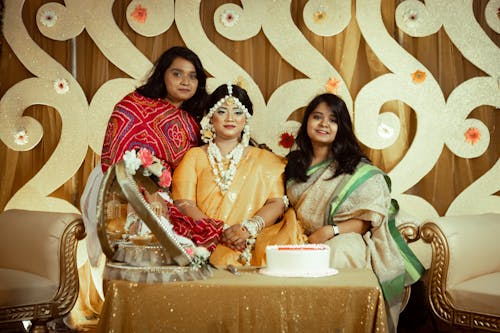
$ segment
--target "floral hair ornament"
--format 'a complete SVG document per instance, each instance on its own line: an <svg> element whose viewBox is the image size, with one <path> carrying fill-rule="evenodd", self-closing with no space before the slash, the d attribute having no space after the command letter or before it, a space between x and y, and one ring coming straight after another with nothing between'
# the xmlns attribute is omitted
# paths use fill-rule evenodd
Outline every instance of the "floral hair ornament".
<svg viewBox="0 0 500 333"><path fill-rule="evenodd" d="M242 138L241 142L245 147L248 146L250 138L250 126L248 125L248 119L252 118L246 106L236 97L232 96L233 90L232 83L228 81L227 86L228 94L222 98L210 108L208 114L204 116L201 122L201 137L204 143L208 143L214 140L216 136L214 128L210 121L212 117L216 110L220 108L224 104L231 105L235 104L238 108L244 112L247 122L247 124L244 126Z"/></svg>

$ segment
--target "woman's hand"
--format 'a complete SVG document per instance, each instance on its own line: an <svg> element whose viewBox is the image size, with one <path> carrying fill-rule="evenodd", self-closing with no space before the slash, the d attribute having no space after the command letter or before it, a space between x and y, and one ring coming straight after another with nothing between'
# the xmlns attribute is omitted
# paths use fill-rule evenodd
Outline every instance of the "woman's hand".
<svg viewBox="0 0 500 333"><path fill-rule="evenodd" d="M240 224L232 225L223 232L221 239L221 243L236 251L243 251L246 247L246 240L250 237L250 233L244 228Z"/></svg>
<svg viewBox="0 0 500 333"><path fill-rule="evenodd" d="M174 205L180 210L182 214L186 215L196 220L208 218L210 218L202 212L198 207L194 201L184 199L174 200Z"/></svg>
<svg viewBox="0 0 500 333"><path fill-rule="evenodd" d="M324 243L328 240L332 238L334 234L332 226L328 225L327 225L318 229L311 234L308 238L308 243L315 244L319 244Z"/></svg>
<svg viewBox="0 0 500 333"><path fill-rule="evenodd" d="M339 230L339 234L346 233L357 233L363 235L370 229L371 223L370 221L366 221L355 218L337 223ZM331 225L325 225L312 233L308 238L308 242L315 244L323 243L330 239L334 237L334 233L333 229Z"/></svg>

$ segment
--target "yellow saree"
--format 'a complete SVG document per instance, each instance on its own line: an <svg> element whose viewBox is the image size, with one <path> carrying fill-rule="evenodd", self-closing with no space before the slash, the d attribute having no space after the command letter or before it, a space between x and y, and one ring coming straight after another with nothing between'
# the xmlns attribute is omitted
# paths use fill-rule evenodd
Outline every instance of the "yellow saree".
<svg viewBox="0 0 500 333"><path fill-rule="evenodd" d="M238 224L254 215L265 204L268 199L282 198L284 194L283 174L286 161L276 155L266 150L253 147L247 147L242 158L238 164L236 174L228 192L222 193L215 180L205 147L197 147L189 150L179 165L175 170L172 183L172 200L189 200L194 201L200 210L209 217L223 221L228 225ZM241 252L234 251L219 243L210 258L210 262L217 267L225 267L230 264L237 266L241 265L238 261Z"/></svg>

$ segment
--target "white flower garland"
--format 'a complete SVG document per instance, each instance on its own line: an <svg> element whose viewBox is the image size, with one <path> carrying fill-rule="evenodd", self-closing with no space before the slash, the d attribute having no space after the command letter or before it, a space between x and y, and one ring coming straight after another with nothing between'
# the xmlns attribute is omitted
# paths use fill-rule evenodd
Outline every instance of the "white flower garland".
<svg viewBox="0 0 500 333"><path fill-rule="evenodd" d="M224 168L223 158L221 153L217 145L210 141L207 149L208 157L210 163L212 168L213 173L215 177L215 181L223 193L227 191L230 187L236 173L236 167L242 158L244 147L240 142L225 158L230 161L229 165L227 169Z"/></svg>

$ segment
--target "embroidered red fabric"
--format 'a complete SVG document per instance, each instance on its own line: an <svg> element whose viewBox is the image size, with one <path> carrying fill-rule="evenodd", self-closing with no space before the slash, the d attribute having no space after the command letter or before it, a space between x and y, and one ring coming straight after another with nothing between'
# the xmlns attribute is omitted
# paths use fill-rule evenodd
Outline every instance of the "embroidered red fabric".
<svg viewBox="0 0 500 333"><path fill-rule="evenodd" d="M169 210L170 223L172 224L175 232L180 235L191 239L197 246L202 246L206 248L211 252L214 250L219 241L221 235L223 231L224 223L223 221L209 218L196 220L183 214L177 207L170 205Z"/></svg>
<svg viewBox="0 0 500 333"><path fill-rule="evenodd" d="M116 106L108 123L102 149L101 160L102 168L104 173L112 165L122 159L125 151L140 148L147 148L158 158L165 161L174 169L178 164L188 149L198 145L199 135L199 126L195 119L185 111L178 108L164 100L148 98L134 92L124 97Z"/></svg>

